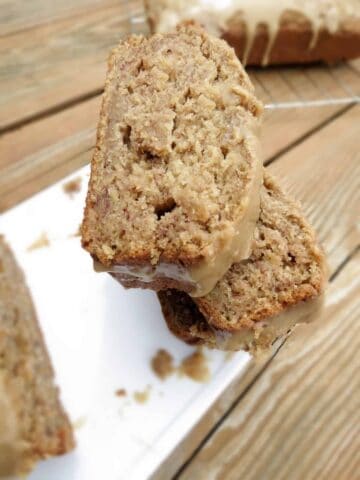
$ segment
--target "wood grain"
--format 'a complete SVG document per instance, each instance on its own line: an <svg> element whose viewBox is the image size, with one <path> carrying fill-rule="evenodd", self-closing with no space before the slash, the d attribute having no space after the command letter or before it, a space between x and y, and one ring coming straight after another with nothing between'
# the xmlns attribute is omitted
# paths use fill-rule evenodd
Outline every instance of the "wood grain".
<svg viewBox="0 0 360 480"><path fill-rule="evenodd" d="M89 162L91 158L96 136L95 121L97 117L101 99L98 97L82 104L65 110L57 115L48 117L16 131L7 133L0 138L0 210L4 210L13 204L24 199Z"/></svg>
<svg viewBox="0 0 360 480"><path fill-rule="evenodd" d="M281 182L293 196L302 201L305 210L314 222L319 235L328 253L329 267L329 275L334 275L343 263L360 243L360 238L356 226L359 216L360 194L359 183L360 179L356 172L359 167L359 156L357 141L360 107L355 107L277 160L268 169L281 178ZM252 391L257 382L256 378L270 367L272 358L276 358L275 353L279 343L274 351L261 360L260 364L252 365L244 378L239 377L207 413L189 435L172 454L170 458L164 463L153 478L160 479L169 479L191 454L206 436L215 431L217 424L230 407L232 399L241 398L248 390ZM332 207L323 215L327 208L327 203L333 199ZM220 465L223 457L219 455L215 461ZM228 478L240 479L249 477L240 475ZM335 133L340 131L345 133L341 138ZM264 476L268 480L278 477ZM210 473L208 477L198 477L212 479ZM186 478L199 478L190 475ZM340 170L343 176L338 176Z"/></svg>
<svg viewBox="0 0 360 480"><path fill-rule="evenodd" d="M41 162L40 157L44 157L44 152L47 151L49 157L57 151L65 149L66 144L76 144L76 138L82 137L87 130L95 130L102 97L98 96L93 99L66 109L54 115L50 115L45 118L26 126L4 134L0 138L0 170L5 177L9 168L21 170L26 163L32 163L35 176L40 173L38 169ZM94 133L91 144L93 145L95 141L95 135Z"/></svg>
<svg viewBox="0 0 360 480"><path fill-rule="evenodd" d="M302 202L304 211L313 224L326 251L331 272L334 271L346 257L360 242L359 232L360 204L360 155L358 144L360 113L360 106L356 106L347 112L276 161L269 166L270 171L282 180L282 183L293 196Z"/></svg>
<svg viewBox="0 0 360 480"><path fill-rule="evenodd" d="M320 66L263 70L250 70L250 76L255 85L258 94L266 104L275 104L291 102L327 101L360 95L360 75L347 64L331 68ZM301 136L305 136L347 109L349 107L342 105L336 105L329 103L328 106L270 110L266 110L266 119L263 129L263 147L266 160L274 158L286 148L291 147Z"/></svg>
<svg viewBox="0 0 360 480"><path fill-rule="evenodd" d="M106 69L106 60L110 50L118 42L121 37L130 32L131 28L129 16L143 10L141 0L126 4L118 3L92 11L87 12L77 18L67 18L17 33L17 34L0 38L0 130L7 129L17 124L28 120L51 109L91 94L99 93L103 86Z"/></svg>
<svg viewBox="0 0 360 480"><path fill-rule="evenodd" d="M360 407L359 357L360 335L359 313L360 309L360 255L355 255L329 288L323 316L314 324L298 327L285 343L273 360L217 431L178 478L185 479L237 480L243 478L247 480L282 479L301 480L305 479L354 480L358 478L359 469L360 433L359 415Z"/></svg>
<svg viewBox="0 0 360 480"><path fill-rule="evenodd" d="M112 5L118 4L119 0L52 0L31 0L31 3L27 0L1 0L0 5L0 31L2 36L13 34L21 30L33 28L42 24L49 23L71 16L72 18L90 11ZM125 4L127 0L120 0Z"/></svg>

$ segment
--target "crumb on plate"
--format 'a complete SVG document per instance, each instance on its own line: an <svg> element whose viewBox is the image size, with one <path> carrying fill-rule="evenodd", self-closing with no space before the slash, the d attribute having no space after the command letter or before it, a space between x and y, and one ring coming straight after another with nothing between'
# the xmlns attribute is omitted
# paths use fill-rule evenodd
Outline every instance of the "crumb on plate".
<svg viewBox="0 0 360 480"><path fill-rule="evenodd" d="M45 247L46 247L50 246L50 242L46 233L44 231L33 243L28 246L27 250L28 252Z"/></svg>
<svg viewBox="0 0 360 480"><path fill-rule="evenodd" d="M171 354L164 349L159 349L151 360L151 366L153 371L159 378L163 380L165 379L174 373L175 368L173 364L173 358Z"/></svg>
<svg viewBox="0 0 360 480"><path fill-rule="evenodd" d="M115 395L119 397L123 397L127 395L127 393L125 389L124 388L120 388L115 391Z"/></svg>
<svg viewBox="0 0 360 480"><path fill-rule="evenodd" d="M143 391L136 391L133 393L133 397L136 402L140 404L144 404L145 403L149 400L150 392L150 386L146 386L148 387Z"/></svg>
<svg viewBox="0 0 360 480"><path fill-rule="evenodd" d="M202 350L198 349L193 353L183 359L181 364L178 369L180 375L184 375L190 378L195 381L200 382L207 382L210 378L210 372L205 355L203 354Z"/></svg>
<svg viewBox="0 0 360 480"><path fill-rule="evenodd" d="M71 197L76 193L78 193L81 189L81 184L82 180L81 177L77 177L67 182L62 185L63 191Z"/></svg>

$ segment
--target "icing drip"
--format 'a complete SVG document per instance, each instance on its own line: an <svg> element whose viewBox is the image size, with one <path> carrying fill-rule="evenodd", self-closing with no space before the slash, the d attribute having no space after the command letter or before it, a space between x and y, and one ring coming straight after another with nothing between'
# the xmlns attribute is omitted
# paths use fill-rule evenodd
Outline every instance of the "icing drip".
<svg viewBox="0 0 360 480"><path fill-rule="evenodd" d="M229 22L235 15L239 15L246 25L247 34L246 43L242 60L246 64L256 36L257 28L261 25L266 25L269 37L268 43L261 64L266 65L269 61L270 56L284 12L296 12L307 18L311 24L312 30L312 35L309 45L309 49L314 48L317 44L319 33L323 29L333 33L337 31L345 18L353 16L360 16L360 0L278 0L274 1L268 0L161 0L163 1L153 0L149 2L157 18L155 27L157 32L165 32L171 30L181 21L193 19L203 24L210 33L220 36L228 29Z"/></svg>

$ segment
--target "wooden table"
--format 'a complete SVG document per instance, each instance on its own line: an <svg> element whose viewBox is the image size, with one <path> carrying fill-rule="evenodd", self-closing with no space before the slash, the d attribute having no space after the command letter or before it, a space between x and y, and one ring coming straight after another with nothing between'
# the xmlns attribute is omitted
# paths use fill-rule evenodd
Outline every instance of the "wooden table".
<svg viewBox="0 0 360 480"><path fill-rule="evenodd" d="M328 255L330 281L324 315L315 325L298 328L269 355L250 368L244 377L238 379L196 427L161 469L158 478L260 480L300 479L354 480L360 478L360 331L359 312L360 255L359 245L360 165L359 145L360 107L354 104L339 104L326 107L282 110L266 117L263 134L265 164L304 205L304 209L315 226ZM91 157L108 51L129 27L129 15L142 14L141 1L98 0L10 1L2 0L0 19L0 211L5 210L88 162ZM295 92L315 100L321 83L324 93L333 93L341 87L320 70L312 80L296 70L288 74L293 85L289 89L289 81L280 82L276 70L253 74L254 82L266 102L269 94L292 100ZM360 93L359 61L338 69L342 84L350 85L353 92Z"/></svg>

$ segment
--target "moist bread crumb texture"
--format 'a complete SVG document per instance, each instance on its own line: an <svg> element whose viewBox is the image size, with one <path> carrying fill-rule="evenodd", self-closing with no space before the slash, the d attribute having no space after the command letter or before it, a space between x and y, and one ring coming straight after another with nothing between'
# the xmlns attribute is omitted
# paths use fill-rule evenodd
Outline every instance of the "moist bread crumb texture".
<svg viewBox="0 0 360 480"><path fill-rule="evenodd" d="M259 333L265 325L270 325L273 319L294 307L313 301L321 296L326 282L326 268L323 254L316 242L313 231L302 215L298 206L283 193L275 181L269 174L265 173L264 184L261 194L261 211L255 235L251 257L247 260L234 264L208 295L200 298L192 299L184 293L173 290L158 293L164 315L170 328L177 336L190 343L205 343L215 346L217 336L247 332L251 333L251 342L243 341L239 348L248 347L250 343L256 341L256 336L267 345L276 338L276 331L272 332L272 338L263 338Z"/></svg>
<svg viewBox="0 0 360 480"><path fill-rule="evenodd" d="M111 55L98 133L96 152L94 156L82 232L82 245L105 267L118 264L129 265L155 264L160 261L188 266L215 256L233 232L233 224L247 206L243 198L254 176L254 158L257 154L257 130L261 107L253 93L253 87L233 51L222 40L211 38L199 27L187 23L174 33L146 38L134 36L120 43Z"/></svg>
<svg viewBox="0 0 360 480"><path fill-rule="evenodd" d="M58 390L54 383L54 375L38 323L30 295L23 275L2 236L0 236L0 475L20 474L28 472L38 460L67 452L73 448L74 442L71 425L60 403Z"/></svg>

